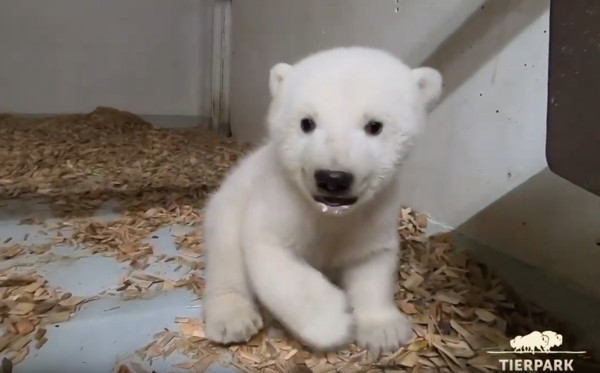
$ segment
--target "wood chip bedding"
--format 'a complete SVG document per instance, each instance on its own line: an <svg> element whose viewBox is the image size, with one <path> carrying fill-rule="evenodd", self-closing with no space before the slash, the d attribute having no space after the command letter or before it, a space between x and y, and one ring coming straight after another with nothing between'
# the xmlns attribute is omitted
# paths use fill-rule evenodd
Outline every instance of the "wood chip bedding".
<svg viewBox="0 0 600 373"><path fill-rule="evenodd" d="M113 257L116 261L129 263L132 272L120 281L116 289L125 299L142 298L149 293L184 287L201 297L203 288L202 238L199 230L177 236L178 256L156 255L146 241L154 230L175 224L199 227L202 220L202 204L207 194L217 187L225 172L249 147L198 128L183 130L159 129L130 113L101 107L88 114L29 120L0 114L0 199L41 197L48 198L55 212L64 219L57 223L44 225L53 237L53 243L79 247L93 254ZM154 340L136 352L144 360L166 357L175 352L188 356L189 361L178 365L180 369L202 372L215 362L231 359L235 368L244 372L435 372L490 372L498 370L498 359L486 351L506 349L511 335L527 333L549 323L542 311L522 303L485 267L454 247L448 234L429 237L425 234L427 218L406 207L399 218L398 234L402 237L400 276L396 296L397 306L412 319L417 338L394 353L376 357L353 346L337 353L314 354L291 338L273 323L246 344L226 347L216 346L207 341L200 318L176 318L177 330L157 330ZM45 331L49 324L67 321L87 299L50 287L42 277L34 273L16 273L14 268L6 268L0 274L0 322L6 331L0 338L0 353L5 351L2 372L8 371L23 360L32 348L41 348L46 342ZM178 281L143 273L151 261L171 261L187 269ZM118 200L123 215L109 221L94 220L90 215L107 200ZM13 259L35 249L7 242L0 249L1 260ZM147 372L140 363L131 362L116 367L117 372ZM65 227L73 232L67 237L60 233ZM22 224L40 223L30 219ZM48 250L37 249L40 255Z"/></svg>

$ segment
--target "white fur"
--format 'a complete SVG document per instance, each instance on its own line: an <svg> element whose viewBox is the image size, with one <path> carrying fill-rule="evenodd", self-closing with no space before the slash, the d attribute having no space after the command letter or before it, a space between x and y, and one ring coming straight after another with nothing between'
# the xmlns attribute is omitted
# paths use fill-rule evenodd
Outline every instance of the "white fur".
<svg viewBox="0 0 600 373"><path fill-rule="evenodd" d="M312 55L294 65L279 63L271 70L269 88L273 99L268 115L269 135L265 143L234 167L207 205L205 220L206 275L205 308L206 332L209 339L221 343L246 341L263 326L257 303L261 303L291 332L314 349L325 350L337 348L353 341L373 351L393 350L412 339L412 327L407 318L398 311L393 299L397 270L398 243L397 223L401 205L397 188L398 169L424 124L427 111L440 95L441 75L431 68L411 69L389 54L373 49L353 47L333 49ZM318 168L345 170L354 174L355 181L352 192L359 200L340 214L330 214L311 198L316 191L313 173ZM366 135L363 127L371 119L385 124L379 136ZM310 133L301 132L300 121L309 116L316 122L316 129Z"/></svg>

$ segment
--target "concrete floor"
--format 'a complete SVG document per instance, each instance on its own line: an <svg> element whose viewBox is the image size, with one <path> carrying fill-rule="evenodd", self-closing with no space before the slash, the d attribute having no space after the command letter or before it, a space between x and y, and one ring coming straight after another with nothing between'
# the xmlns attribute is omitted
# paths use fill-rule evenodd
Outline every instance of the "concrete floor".
<svg viewBox="0 0 600 373"><path fill-rule="evenodd" d="M72 371L111 372L120 362L137 361L149 370L178 372L171 365L188 360L175 351L167 360L156 359L152 365L140 361L134 351L152 342L152 336L163 328L178 330L174 322L175 317L200 317L201 303L192 292L183 289L163 293L151 299L123 301L118 295L105 295L101 299L84 304L70 321L48 329L48 342L39 350L31 349L28 357L14 369L14 373L30 373L42 371ZM525 298L537 303L559 319L587 350L600 356L600 302L589 298L537 270L503 254L457 237L458 246L468 248L482 261L493 267L502 278ZM56 245L50 250L61 258L48 263L35 256L22 256L0 263L0 270L17 263L26 270L34 269L48 280L51 286L58 287L79 296L91 297L105 290L115 289L119 284L119 279L127 273L129 265L98 255L90 255L84 251L69 247ZM52 237L43 234L40 226L18 224L24 218L48 218L47 222L58 221L51 213L47 205L38 201L0 201L0 247L18 243L26 245L49 243ZM149 241L157 254L175 254L175 233L185 232L189 227L173 226L158 230ZM175 279L182 275L173 271L175 264L159 263L147 268L146 273ZM113 219L118 217L110 203L95 215L95 219ZM234 372L231 368L220 365L212 366L209 372ZM444 229L433 224L429 233L434 233ZM10 243L3 242L10 237Z"/></svg>
<svg viewBox="0 0 600 373"><path fill-rule="evenodd" d="M183 289L163 293L151 299L123 301L119 295L105 295L101 299L84 304L70 321L48 328L47 335L48 341L39 351L31 348L29 356L13 369L14 373L29 373L45 371L73 372L77 371L106 372L114 371L119 362L132 361L140 362L148 371L167 372L180 372L171 365L188 359L174 352L167 360L156 359L151 366L146 362L141 362L134 352L152 341L154 334L165 328L178 330L174 322L175 317L200 317L201 304L191 292ZM62 257L58 260L48 263L35 256L22 256L0 263L0 270L17 263L25 270L34 269L46 278L51 286L58 287L79 296L90 297L119 286L119 279L128 273L128 265L99 255L90 255L83 250L62 246L53 246L51 252ZM0 203L0 247L12 245L16 243L26 245L50 243L52 237L43 234L39 225L18 225L22 219L48 217L50 222L55 220L46 205L39 202L9 201ZM175 226L161 229L152 235L159 237L149 240L157 254L175 253L175 240L172 234L190 228ZM153 265L147 269L147 273L175 279L183 274L173 272L174 265L163 263ZM109 205L96 214L96 219L111 219L118 216ZM230 372L234 371L222 366L212 366L210 372ZM10 237L10 242L4 243Z"/></svg>

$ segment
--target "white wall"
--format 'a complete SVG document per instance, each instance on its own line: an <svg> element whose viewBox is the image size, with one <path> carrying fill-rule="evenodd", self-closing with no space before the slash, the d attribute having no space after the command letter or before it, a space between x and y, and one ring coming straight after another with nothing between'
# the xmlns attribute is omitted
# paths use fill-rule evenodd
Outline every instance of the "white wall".
<svg viewBox="0 0 600 373"><path fill-rule="evenodd" d="M0 1L0 112L31 113L65 113L87 111L99 105L112 106L142 114L210 116L210 96L212 37L212 0L51 0Z"/></svg>
<svg viewBox="0 0 600 373"><path fill-rule="evenodd" d="M272 64L281 60L292 62L302 55L328 46L358 43L385 48L415 64L431 65L439 69L445 77L445 93L442 101L431 115L429 125L403 170L402 195L406 204L425 212L442 225L455 230L476 244L495 249L549 272L582 291L600 297L600 247L600 199L548 171L545 155L548 54L549 0L515 0L489 1L463 24L476 2L400 1L407 13L394 13L394 1L366 2L360 1L308 1L292 5L290 1L261 0L252 2L254 9L243 2L234 2L234 18L232 124L234 134L243 140L255 141L264 134L263 120L268 102L267 73Z"/></svg>
<svg viewBox="0 0 600 373"><path fill-rule="evenodd" d="M335 46L355 44L386 48L404 58L408 64L418 64L424 59L455 29L463 23L466 18L481 6L484 0L378 0L374 1L356 0L254 0L250 1L233 0L233 54L231 64L231 125L233 134L242 141L258 141L265 133L264 120L269 100L268 87L268 71L275 63L282 62L292 63L310 53Z"/></svg>
<svg viewBox="0 0 600 373"><path fill-rule="evenodd" d="M502 22L497 24L472 44L465 46L463 40L458 40L451 46L454 50L463 49L463 53L451 60L440 54L427 61L439 67L445 78L446 90L451 89L430 117L429 126L405 169L406 176L403 188L408 196L423 209L433 212L436 218L453 227L458 226L491 203L546 167L545 147L547 94L549 13L547 6L542 14L530 14L528 10L513 13ZM531 17L531 23L505 44L499 42L502 34ZM480 12L481 17L494 10L489 8ZM461 81L456 80L461 76L466 78ZM478 65L471 61L481 61Z"/></svg>
<svg viewBox="0 0 600 373"><path fill-rule="evenodd" d="M600 273L597 269L600 262L600 198L568 182L549 171L545 155L549 37L549 1L545 0L513 1L509 8L494 0L481 13L478 19L467 25L430 58L427 62L439 67L446 78L447 96L431 115L430 125L404 170L403 189L407 204L431 214L434 219L456 230L475 242L495 248L561 277L580 290L600 297Z"/></svg>

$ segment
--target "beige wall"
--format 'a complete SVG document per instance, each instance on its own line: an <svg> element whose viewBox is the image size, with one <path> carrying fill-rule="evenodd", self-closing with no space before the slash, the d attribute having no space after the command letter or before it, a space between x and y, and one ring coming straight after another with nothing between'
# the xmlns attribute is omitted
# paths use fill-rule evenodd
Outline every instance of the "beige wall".
<svg viewBox="0 0 600 373"><path fill-rule="evenodd" d="M58 113L87 111L98 105L113 106L143 114L210 116L210 94L212 39L212 0L51 0L0 1L0 112L35 113Z"/></svg>

